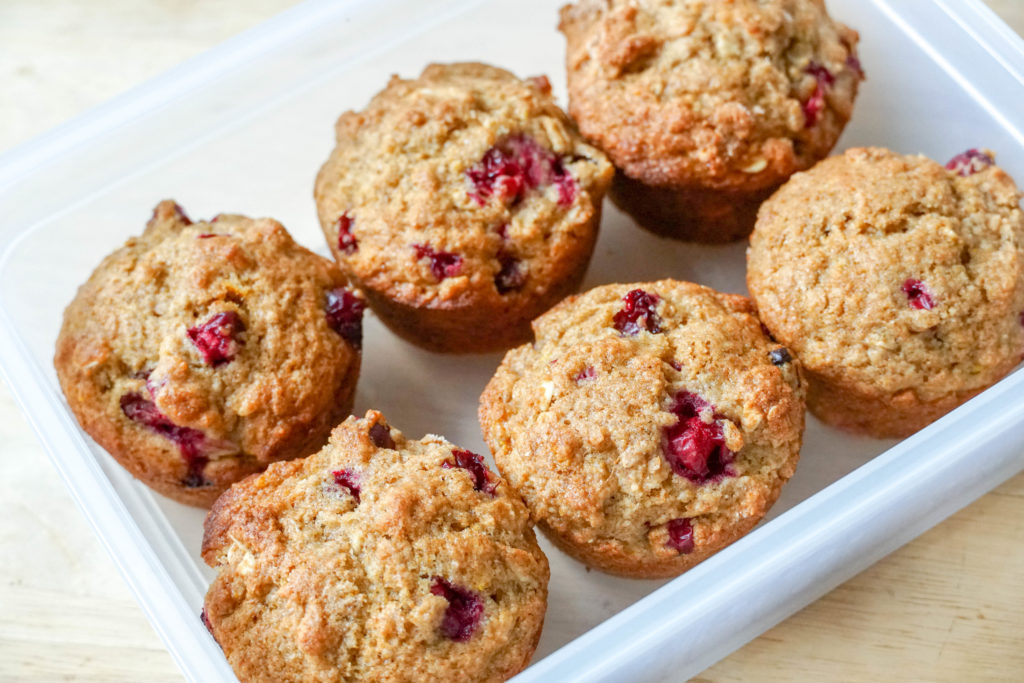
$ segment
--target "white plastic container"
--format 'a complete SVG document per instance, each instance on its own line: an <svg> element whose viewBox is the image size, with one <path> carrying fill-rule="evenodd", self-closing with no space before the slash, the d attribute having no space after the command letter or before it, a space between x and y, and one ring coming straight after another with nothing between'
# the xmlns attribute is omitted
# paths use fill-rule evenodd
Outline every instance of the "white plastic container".
<svg viewBox="0 0 1024 683"><path fill-rule="evenodd" d="M49 455L186 677L194 681L234 680L225 660L197 617L211 573L198 556L203 512L167 501L133 480L78 428L59 391L50 361L62 310L102 256L139 231L159 198L174 197L195 217L227 211L278 217L302 243L326 254L311 198L313 176L331 148L334 118L345 108L361 108L393 72L413 77L430 61L480 60L511 68L522 76L547 72L557 92L564 92L563 41L554 29L561 0L366 0L346 3L312 0L0 158L0 362L3 372ZM518 680L676 680L698 672L1024 468L1024 376L1018 372L937 423L899 444L844 435L810 420L800 468L766 523L735 545L672 582L632 581L589 572L545 543L553 567L548 618L535 662ZM831 13L862 32L861 58L868 75L851 124L838 147L876 144L944 160L971 146L996 150L1002 167L1024 181L1024 44L977 0L829 0ZM428 354L397 340L371 317L367 322L364 367L355 409L379 408L406 434L442 433L456 443L486 453L476 421L476 402L500 355L461 358ZM609 205L586 285L674 276L730 291L744 291L744 246L697 247L661 240L635 228Z"/></svg>

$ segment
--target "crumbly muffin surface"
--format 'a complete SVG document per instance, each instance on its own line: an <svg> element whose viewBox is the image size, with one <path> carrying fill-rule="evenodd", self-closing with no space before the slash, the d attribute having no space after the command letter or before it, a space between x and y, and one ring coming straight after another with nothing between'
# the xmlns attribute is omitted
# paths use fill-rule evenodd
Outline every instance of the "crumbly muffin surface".
<svg viewBox="0 0 1024 683"><path fill-rule="evenodd" d="M227 215L194 223L170 200L158 205L144 233L104 259L66 310L54 360L65 396L83 427L133 474L161 492L183 502L208 506L225 487L275 460L307 454L321 445L334 424L349 412L359 370L362 302L345 288L346 279L335 264L298 246L276 220Z"/></svg>
<svg viewBox="0 0 1024 683"><path fill-rule="evenodd" d="M627 176L655 186L758 189L771 186L829 153L850 116L862 72L856 54L857 32L830 19L821 0L581 0L562 9L560 29L567 36L570 110L585 137L604 149Z"/></svg>
<svg viewBox="0 0 1024 683"><path fill-rule="evenodd" d="M761 316L773 335L793 350L813 377L864 396L922 404L950 399L942 413L1002 377L1018 363L1024 350L1024 220L1019 204L1021 195L1011 179L984 154L986 164L948 169L922 156L905 156L880 148L859 148L826 160L807 172L796 175L762 207L748 254L748 284Z"/></svg>
<svg viewBox="0 0 1024 683"><path fill-rule="evenodd" d="M323 451L302 460L279 463L231 488L213 507L204 526L203 558L219 571L205 599L205 619L242 681L503 681L526 666L539 638L546 604L548 564L536 541L525 506L510 488L475 456L432 434L416 442L389 427L380 414L370 410L364 419L350 418L336 428Z"/></svg>
<svg viewBox="0 0 1024 683"><path fill-rule="evenodd" d="M633 576L669 576L680 572L742 535L762 517L796 468L803 426L803 392L799 368L786 351L765 338L746 298L718 293L695 284L667 280L649 283L603 286L564 301L535 322L536 343L510 350L481 398L480 416L486 440L502 473L523 497L543 530L572 555L603 570Z"/></svg>
<svg viewBox="0 0 1024 683"><path fill-rule="evenodd" d="M584 143L550 96L550 87L544 77L523 81L504 70L480 64L429 65L417 80L393 79L362 112L344 112L336 124L337 145L318 175L315 192L320 221L335 257L362 286L408 306L449 307L486 305L496 312L516 308L518 300L539 298L571 273L586 267L596 233L601 201L614 171L602 152Z"/></svg>

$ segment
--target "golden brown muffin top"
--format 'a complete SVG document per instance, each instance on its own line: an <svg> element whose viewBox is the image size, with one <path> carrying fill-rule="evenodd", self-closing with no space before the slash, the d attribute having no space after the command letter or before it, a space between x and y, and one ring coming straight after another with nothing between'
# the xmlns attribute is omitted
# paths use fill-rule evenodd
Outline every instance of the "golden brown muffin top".
<svg viewBox="0 0 1024 683"><path fill-rule="evenodd" d="M350 418L336 428L324 449L309 458L277 464L233 487L217 501L206 521L202 555L218 572L205 600L205 618L237 674L243 681L500 681L526 666L539 636L546 603L548 564L535 539L527 510L516 494L475 455L431 434L416 442L388 426L381 414L370 410L363 419Z"/></svg>
<svg viewBox="0 0 1024 683"><path fill-rule="evenodd" d="M753 189L770 186L828 154L849 118L862 72L855 50L859 34L829 17L821 0L582 0L562 8L560 30L567 36L570 110L585 137L604 149L626 174L650 185Z"/></svg>
<svg viewBox="0 0 1024 683"><path fill-rule="evenodd" d="M989 385L1018 363L1024 346L1024 219L1019 204L1021 195L1010 177L992 163L990 154L974 150L951 161L952 170L922 156L904 156L882 148L858 148L825 160L809 171L796 175L762 206L748 253L748 285L764 322L776 337L792 349L808 369L829 380L871 396L910 390L923 402Z"/></svg>
<svg viewBox="0 0 1024 683"><path fill-rule="evenodd" d="M417 80L401 80L396 75L362 112L344 112L336 124L337 145L319 173L315 191L320 221L336 259L362 286L385 293L401 303L419 306L457 306L472 301L493 301L498 308L510 299L544 290L560 268L563 252L574 253L582 231L589 231L614 169L601 152L584 143L552 98L544 77L523 81L504 70L477 63L429 65Z"/></svg>
<svg viewBox="0 0 1024 683"><path fill-rule="evenodd" d="M653 566L680 553L668 545L668 525L674 520L690 520L697 545L746 517L760 518L796 467L803 426L804 392L797 363L764 335L747 299L686 282L664 280L650 283L606 285L567 299L534 322L535 343L509 351L481 398L480 414L485 436L501 472L523 497L536 520L575 543L601 545L624 563Z"/></svg>
<svg viewBox="0 0 1024 683"><path fill-rule="evenodd" d="M66 310L54 360L66 397L85 428L107 449L137 455L159 477L175 479L192 488L227 484L277 458L306 454L311 431L333 412L340 395L350 396L358 373L362 301L345 288L345 277L334 263L299 246L277 221L222 214L211 221L192 222L173 201L160 202L144 232L104 259Z"/></svg>

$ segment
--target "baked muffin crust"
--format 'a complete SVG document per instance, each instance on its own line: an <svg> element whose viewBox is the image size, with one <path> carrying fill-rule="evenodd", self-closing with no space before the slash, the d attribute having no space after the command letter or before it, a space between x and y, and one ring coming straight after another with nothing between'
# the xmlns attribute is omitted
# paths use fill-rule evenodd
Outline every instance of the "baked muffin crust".
<svg viewBox="0 0 1024 683"><path fill-rule="evenodd" d="M229 489L216 503L206 521L202 557L219 571L207 594L203 614L239 678L244 681L502 681L526 666L539 638L544 615L549 572L547 561L537 544L525 506L504 481L486 469L478 457L430 434L417 442L390 428L381 414L370 410L363 419L350 418L336 428L324 449L309 458L277 464Z"/></svg>
<svg viewBox="0 0 1024 683"><path fill-rule="evenodd" d="M647 227L670 235L716 241L716 230L670 224L673 213L686 223L686 208L717 229L719 241L744 235L752 228L753 211L744 230L730 224L732 214L718 216L700 201L700 194L721 194L722 210L752 195L758 202L794 172L807 168L829 153L850 117L862 72L855 50L859 34L829 17L821 0L663 0L581 0L562 9L560 28L567 38L570 111L585 137L607 152L622 173L613 198ZM683 205L672 208L673 197ZM667 205L662 216L656 206ZM650 198L656 207L643 206Z"/></svg>
<svg viewBox="0 0 1024 683"><path fill-rule="evenodd" d="M274 461L308 454L323 444L332 426L350 411L359 371L362 301L345 288L346 280L335 264L298 246L276 220L227 215L193 223L173 201L160 202L144 233L104 259L65 311L54 363L67 401L84 429L132 474L159 492L186 504L208 506L227 486Z"/></svg>
<svg viewBox="0 0 1024 683"><path fill-rule="evenodd" d="M762 207L748 253L748 285L766 327L801 359L810 379L809 405L814 413L830 424L879 436L905 436L921 428L1000 379L1020 362L1024 347L1021 313L1024 309L1024 219L1019 206L1020 194L1012 180L983 153L988 163L947 168L922 156L902 155L880 148L857 148L827 160L793 178Z"/></svg>
<svg viewBox="0 0 1024 683"><path fill-rule="evenodd" d="M788 353L765 337L747 299L684 282L665 280L651 283L602 286L566 300L534 322L535 342L509 351L481 398L480 418L486 440L502 473L525 500L540 528L564 551L595 568L625 576L656 577L677 575L746 533L764 515L796 468L803 426L803 387L798 366Z"/></svg>
<svg viewBox="0 0 1024 683"><path fill-rule="evenodd" d="M371 305L394 332L427 348L444 351L478 351L505 348L528 337L530 320L579 286L597 235L602 198L614 170L602 153L584 142L552 99L546 78L521 80L505 70L474 63L429 65L415 81L394 77L363 111L343 113L336 124L337 145L318 175L315 192L321 227L337 260L366 293Z"/></svg>

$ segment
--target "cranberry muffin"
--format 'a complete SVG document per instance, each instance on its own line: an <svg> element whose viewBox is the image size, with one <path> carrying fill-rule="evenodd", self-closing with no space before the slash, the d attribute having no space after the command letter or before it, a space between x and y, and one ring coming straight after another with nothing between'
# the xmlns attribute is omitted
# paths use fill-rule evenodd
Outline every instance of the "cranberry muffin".
<svg viewBox="0 0 1024 683"><path fill-rule="evenodd" d="M416 442L389 427L380 413L370 410L363 419L350 418L336 428L324 449L305 459L273 464L264 472L235 485L217 501L206 519L202 556L218 573L206 595L203 617L240 680L281 683L315 681L503 681L526 667L539 639L545 611L549 567L532 530L527 508L506 483L486 468L481 457L431 434Z"/></svg>
<svg viewBox="0 0 1024 683"><path fill-rule="evenodd" d="M534 322L535 342L509 351L481 397L479 414L484 436L504 477L522 495L536 522L558 547L589 566L622 576L651 578L677 575L746 534L765 514L797 467L804 420L804 392L799 365L787 350L765 336L748 299L684 282L665 280L651 283L607 285L567 299Z"/></svg>
<svg viewBox="0 0 1024 683"><path fill-rule="evenodd" d="M903 156L883 148L852 149L796 176L762 206L748 253L748 287L766 327L802 361L809 380L808 406L823 422L878 437L903 437L915 432L1000 379L1018 364L1024 351L1024 226L1016 184L994 164L989 153L974 150L954 158L946 168L922 156Z"/></svg>
<svg viewBox="0 0 1024 683"><path fill-rule="evenodd" d="M822 0L581 0L562 9L560 29L566 36L570 112L585 137L605 151L619 170L612 187L612 200L647 229L669 237L700 242L725 242L745 237L752 230L758 205L795 171L806 169L829 153L850 117L862 72L856 53L858 33L830 18Z"/></svg>
<svg viewBox="0 0 1024 683"><path fill-rule="evenodd" d="M602 201L614 169L601 152L583 142L561 110L554 104L546 77L522 81L506 71L479 63L429 65L417 80L393 78L362 112L344 112L336 124L337 145L317 176L315 194L321 226L336 260L364 292L371 307L394 332L423 348L446 352L498 351L529 338L529 321L578 287L590 259L599 224Z"/></svg>
<svg viewBox="0 0 1024 683"><path fill-rule="evenodd" d="M67 400L83 429L132 474L158 492L185 504L208 507L228 486L274 461L308 454L323 445L332 427L350 412L360 366L362 300L346 288L346 279L335 264L297 245L279 222L228 214L194 224L173 201L160 202L143 233L104 259L67 308L56 346L55 369Z"/></svg>

